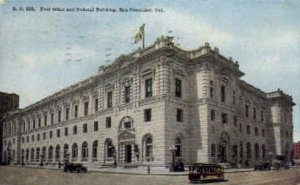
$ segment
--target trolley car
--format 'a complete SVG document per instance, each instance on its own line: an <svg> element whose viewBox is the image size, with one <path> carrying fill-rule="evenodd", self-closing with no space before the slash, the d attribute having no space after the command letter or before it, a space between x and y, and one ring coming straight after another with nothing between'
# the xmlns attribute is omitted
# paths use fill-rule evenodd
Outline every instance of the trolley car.
<svg viewBox="0 0 300 185"><path fill-rule="evenodd" d="M209 164L199 163L195 163L195 164L189 167L189 172L188 177L190 182L211 181L210 180L220 181L223 181L224 179L224 169L222 166L215 164Z"/></svg>

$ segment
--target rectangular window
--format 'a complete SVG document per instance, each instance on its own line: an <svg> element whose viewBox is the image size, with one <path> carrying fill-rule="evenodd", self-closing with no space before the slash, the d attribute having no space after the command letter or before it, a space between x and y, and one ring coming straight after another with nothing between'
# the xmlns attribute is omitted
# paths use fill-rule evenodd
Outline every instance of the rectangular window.
<svg viewBox="0 0 300 185"><path fill-rule="evenodd" d="M228 123L228 114L226 113L222 113L222 123Z"/></svg>
<svg viewBox="0 0 300 185"><path fill-rule="evenodd" d="M239 127L240 132L242 132L242 124L240 122Z"/></svg>
<svg viewBox="0 0 300 185"><path fill-rule="evenodd" d="M58 129L57 128L56 133L57 137L60 137L60 130Z"/></svg>
<svg viewBox="0 0 300 185"><path fill-rule="evenodd" d="M38 120L38 128L42 127L41 126L41 117L39 117Z"/></svg>
<svg viewBox="0 0 300 185"><path fill-rule="evenodd" d="M78 105L75 105L74 110L74 118L78 118Z"/></svg>
<svg viewBox="0 0 300 185"><path fill-rule="evenodd" d="M40 134L38 132L37 137L37 141L41 140L40 139Z"/></svg>
<svg viewBox="0 0 300 185"><path fill-rule="evenodd" d="M46 138L46 134L47 133L43 132L43 140L47 139Z"/></svg>
<svg viewBox="0 0 300 185"><path fill-rule="evenodd" d="M147 98L148 97L152 97L152 78L148 78L150 79L145 80L145 97Z"/></svg>
<svg viewBox="0 0 300 185"><path fill-rule="evenodd" d="M261 122L264 122L264 111L262 109L261 114Z"/></svg>
<svg viewBox="0 0 300 185"><path fill-rule="evenodd" d="M52 139L52 131L50 131L49 134L49 138Z"/></svg>
<svg viewBox="0 0 300 185"><path fill-rule="evenodd" d="M88 129L87 124L83 124L83 133L87 133Z"/></svg>
<svg viewBox="0 0 300 185"><path fill-rule="evenodd" d="M177 122L183 122L183 110L181 109L177 109L177 117L176 115L177 119Z"/></svg>
<svg viewBox="0 0 300 185"><path fill-rule="evenodd" d="M73 135L76 135L77 133L77 126L74 126L73 129Z"/></svg>
<svg viewBox="0 0 300 185"><path fill-rule="evenodd" d="M144 121L146 122L150 122L151 120L151 115L152 117L151 113L151 109L145 109L144 112Z"/></svg>
<svg viewBox="0 0 300 185"><path fill-rule="evenodd" d="M253 111L253 119L256 120L256 108L254 106Z"/></svg>
<svg viewBox="0 0 300 185"><path fill-rule="evenodd" d="M95 121L94 124L94 131L98 131L98 121Z"/></svg>
<svg viewBox="0 0 300 185"><path fill-rule="evenodd" d="M221 86L221 101L224 102L225 102L226 95L225 86Z"/></svg>
<svg viewBox="0 0 300 185"><path fill-rule="evenodd" d="M35 129L35 119L33 119L33 129Z"/></svg>
<svg viewBox="0 0 300 185"><path fill-rule="evenodd" d="M44 115L44 126L47 126L47 115Z"/></svg>
<svg viewBox="0 0 300 185"><path fill-rule="evenodd" d="M111 117L106 117L106 128L111 128Z"/></svg>
<svg viewBox="0 0 300 185"><path fill-rule="evenodd" d="M26 141L27 139L27 144L29 141L29 136L27 136Z"/></svg>
<svg viewBox="0 0 300 185"><path fill-rule="evenodd" d="M233 122L235 127L237 126L237 116L234 116L233 118Z"/></svg>
<svg viewBox="0 0 300 185"><path fill-rule="evenodd" d="M108 108L112 107L112 91L111 91L107 93L107 108Z"/></svg>
<svg viewBox="0 0 300 185"><path fill-rule="evenodd" d="M249 106L247 105L245 105L245 115L248 119L249 115Z"/></svg>
<svg viewBox="0 0 300 185"><path fill-rule="evenodd" d="M251 130L250 125L247 125L247 134L251 134Z"/></svg>
<svg viewBox="0 0 300 185"><path fill-rule="evenodd" d="M178 97L182 97L182 83L180 79L175 79L175 96Z"/></svg>
<svg viewBox="0 0 300 185"><path fill-rule="evenodd" d="M233 90L232 103L234 105L235 105L236 99L236 92L237 91Z"/></svg>
<svg viewBox="0 0 300 185"><path fill-rule="evenodd" d="M213 121L215 120L215 110L213 108L210 113L210 120Z"/></svg>
<svg viewBox="0 0 300 185"><path fill-rule="evenodd" d="M215 144L212 144L211 147L211 156L214 157L215 157L216 149L216 148Z"/></svg>
<svg viewBox="0 0 300 185"><path fill-rule="evenodd" d="M34 135L31 136L31 141L34 142Z"/></svg>
<svg viewBox="0 0 300 185"><path fill-rule="evenodd" d="M126 103L130 102L130 89L131 87L130 86L126 86L125 89L125 98L124 96L125 100L125 104Z"/></svg>
<svg viewBox="0 0 300 185"><path fill-rule="evenodd" d="M257 126L256 128L255 126L255 135L258 136L259 135L258 130Z"/></svg>
<svg viewBox="0 0 300 185"><path fill-rule="evenodd" d="M89 103L88 102L84 102L84 116L87 116L88 115L88 111Z"/></svg>
<svg viewBox="0 0 300 185"><path fill-rule="evenodd" d="M94 101L94 109L96 113L98 110L98 102L99 102L97 97Z"/></svg>
<svg viewBox="0 0 300 185"><path fill-rule="evenodd" d="M262 136L265 137L265 131L266 130L262 129Z"/></svg>
<svg viewBox="0 0 300 185"><path fill-rule="evenodd" d="M69 128L65 127L64 132L65 136L68 136L68 129Z"/></svg>
<svg viewBox="0 0 300 185"><path fill-rule="evenodd" d="M58 111L58 122L61 122L61 111Z"/></svg>
<svg viewBox="0 0 300 185"><path fill-rule="evenodd" d="M23 144L25 140L23 136L22 138L22 142Z"/></svg>
<svg viewBox="0 0 300 185"><path fill-rule="evenodd" d="M65 113L66 113L65 118L67 120L69 120L69 108L66 108Z"/></svg>
<svg viewBox="0 0 300 185"><path fill-rule="evenodd" d="M54 122L54 113L51 113L51 124L55 123Z"/></svg>
<svg viewBox="0 0 300 185"><path fill-rule="evenodd" d="M213 83L213 81L210 81L210 86L209 90L210 98L213 98L214 94Z"/></svg>

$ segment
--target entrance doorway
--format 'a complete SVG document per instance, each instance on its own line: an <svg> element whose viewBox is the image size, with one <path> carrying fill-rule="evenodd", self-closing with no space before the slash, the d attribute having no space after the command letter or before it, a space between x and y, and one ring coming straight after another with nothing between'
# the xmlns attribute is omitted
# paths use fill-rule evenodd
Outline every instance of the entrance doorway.
<svg viewBox="0 0 300 185"><path fill-rule="evenodd" d="M227 162L227 150L225 146L219 146L220 160L220 162Z"/></svg>
<svg viewBox="0 0 300 185"><path fill-rule="evenodd" d="M132 159L132 146L129 144L125 146L125 162L130 163L131 163Z"/></svg>

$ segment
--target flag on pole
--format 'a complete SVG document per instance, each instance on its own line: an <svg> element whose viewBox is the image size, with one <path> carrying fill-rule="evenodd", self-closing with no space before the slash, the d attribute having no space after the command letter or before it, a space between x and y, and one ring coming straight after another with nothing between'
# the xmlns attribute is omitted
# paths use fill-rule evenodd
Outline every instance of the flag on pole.
<svg viewBox="0 0 300 185"><path fill-rule="evenodd" d="M144 39L144 30L145 24L141 25L143 26L140 26L139 30L135 37L134 44L138 43L140 40Z"/></svg>

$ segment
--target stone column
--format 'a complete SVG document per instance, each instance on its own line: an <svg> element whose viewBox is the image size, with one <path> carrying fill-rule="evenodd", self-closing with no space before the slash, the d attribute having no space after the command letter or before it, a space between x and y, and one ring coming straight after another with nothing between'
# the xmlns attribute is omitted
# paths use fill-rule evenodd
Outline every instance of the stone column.
<svg viewBox="0 0 300 185"><path fill-rule="evenodd" d="M131 144L131 163L135 163L135 149L134 151L135 147L135 144Z"/></svg>

